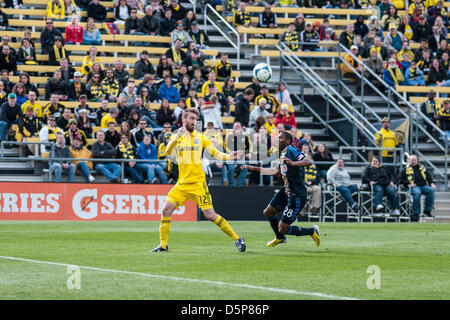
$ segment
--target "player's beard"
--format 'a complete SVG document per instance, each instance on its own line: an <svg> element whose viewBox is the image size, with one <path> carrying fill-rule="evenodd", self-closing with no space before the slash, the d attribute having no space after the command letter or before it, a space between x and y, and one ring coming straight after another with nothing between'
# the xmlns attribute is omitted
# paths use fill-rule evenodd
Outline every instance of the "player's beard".
<svg viewBox="0 0 450 320"><path fill-rule="evenodd" d="M195 127L195 123L193 124L185 123L185 126L186 130L190 132L191 133L193 132Z"/></svg>

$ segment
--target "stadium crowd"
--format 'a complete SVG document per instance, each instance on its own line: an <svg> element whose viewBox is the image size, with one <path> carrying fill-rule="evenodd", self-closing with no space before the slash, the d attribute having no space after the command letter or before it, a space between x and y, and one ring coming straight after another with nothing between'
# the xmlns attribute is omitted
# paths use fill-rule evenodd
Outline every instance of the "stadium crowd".
<svg viewBox="0 0 450 320"><path fill-rule="evenodd" d="M38 65L37 48L29 30L25 30L18 49L12 48L10 36L3 36L0 57L0 141L9 140L25 141L38 136L40 141L56 143L53 149L47 144L41 144L40 153L54 152L54 158L72 158L73 161L52 161L50 169L55 175L55 181L61 181L61 172L68 171L68 181L72 183L77 170L87 183L95 181L93 169L113 183L122 183L120 162L98 162L75 160L84 158L127 159L124 172L136 183L174 183L177 179L177 166L165 152L165 147L174 131L181 126L182 111L186 108L197 108L201 113L202 129L217 147L230 152L243 145L246 162L275 158L278 133L289 130L293 137L292 146L312 156L315 164L306 169L305 179L313 196L311 212L318 212L320 205L320 184L328 180L340 186L338 190L354 209L351 197L354 186L348 185L342 159L332 166L333 158L324 144L315 145L309 133L297 129L293 103L285 85L281 82L274 93L255 79L242 91L235 89L232 65L226 52L221 52L217 65L211 66L204 61L208 56L200 50L211 48L205 31L200 29L194 11L185 9L177 0L163 1L115 1L114 19L107 19L108 10L97 0L87 1L50 0L47 6L46 25L40 36L41 54L48 54L48 65L58 66L45 85L45 91L42 96L27 72L18 72L17 65ZM427 76L428 85L445 86L450 85L447 38L448 21L441 1L417 1L409 5L401 1L383 1L379 5L381 17L371 16L366 24L363 16L358 16L355 23L349 24L338 40L369 63L379 75L394 86L410 82L424 85L418 80ZM101 33L170 36L170 46L154 66L150 60L148 51L142 50L131 75L119 57L112 65L101 64L97 48L101 43ZM281 37L294 50L319 51L319 40L337 40L327 17L322 24L306 22L303 14L299 14ZM303 3L290 1L260 1L266 8L259 16L258 27L277 28L276 16L271 11L272 6L364 8L370 5L362 1L312 1ZM207 161L204 172L219 172L222 185L260 184L259 174L240 169L241 163L223 163ZM446 130L450 130L450 100L442 108L430 98L424 105L427 115ZM69 44L90 45L79 72L71 64L71 53L64 47ZM246 2L227 2L234 10L233 20L235 26L250 25L249 14L245 12ZM403 176L411 187L432 185L432 177L415 174L417 164ZM398 209L387 185L375 192L389 194L394 210ZM10 30L7 16L0 12L2 30ZM420 48L414 52L408 48L411 41L420 42ZM54 26L54 21L68 21L63 31ZM85 28L81 24L80 11L87 11ZM397 9L409 10L407 16L397 17ZM99 30L95 22L106 22L107 30ZM21 7L20 1L7 3L5 7ZM343 75L352 78L351 71L343 69ZM70 108L65 102L76 102L78 107ZM349 55L346 60L353 66L358 67ZM17 84L9 79L14 76L20 76ZM416 176L422 177L421 182L411 182ZM94 103L100 103L100 108L90 107ZM264 185L269 183L268 177L263 177ZM426 187L419 192L430 193ZM395 177L390 175L389 186ZM156 111L151 104L159 104ZM234 119L230 121L222 122L224 118ZM133 42L138 47L143 43ZM377 201L378 210L382 201Z"/></svg>

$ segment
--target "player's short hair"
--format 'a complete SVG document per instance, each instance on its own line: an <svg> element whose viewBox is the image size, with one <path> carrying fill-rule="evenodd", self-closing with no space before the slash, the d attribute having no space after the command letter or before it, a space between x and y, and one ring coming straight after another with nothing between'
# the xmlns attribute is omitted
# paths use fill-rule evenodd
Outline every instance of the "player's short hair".
<svg viewBox="0 0 450 320"><path fill-rule="evenodd" d="M188 108L183 111L182 116L183 118L187 118L188 113L192 113L196 114L199 119L200 115L199 111L195 108Z"/></svg>
<svg viewBox="0 0 450 320"><path fill-rule="evenodd" d="M288 132L284 131L280 133L280 137L282 135L286 137L290 142L290 144L292 143L293 139L292 135Z"/></svg>

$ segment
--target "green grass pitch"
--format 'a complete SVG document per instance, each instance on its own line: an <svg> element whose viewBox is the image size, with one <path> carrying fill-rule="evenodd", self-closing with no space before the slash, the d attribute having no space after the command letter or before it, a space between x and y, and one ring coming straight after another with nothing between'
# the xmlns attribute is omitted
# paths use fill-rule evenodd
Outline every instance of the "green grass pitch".
<svg viewBox="0 0 450 320"><path fill-rule="evenodd" d="M0 299L221 299L287 299L334 299L347 298L370 299L450 299L450 224L319 223L322 241L321 246L317 248L310 237L289 237L289 241L274 248L267 248L265 243L274 237L268 222L230 222L235 231L244 237L248 247L246 253L239 253L231 240L210 222L173 222L169 242L170 253L149 253L159 242L159 222L21 222L1 221L0 229ZM68 270L68 265L79 266L79 274ZM369 266L378 266L379 273L368 272ZM379 288L369 289L368 284L380 284ZM378 275L379 283L372 279ZM81 288L73 287L77 282ZM305 227L311 224L302 222Z"/></svg>

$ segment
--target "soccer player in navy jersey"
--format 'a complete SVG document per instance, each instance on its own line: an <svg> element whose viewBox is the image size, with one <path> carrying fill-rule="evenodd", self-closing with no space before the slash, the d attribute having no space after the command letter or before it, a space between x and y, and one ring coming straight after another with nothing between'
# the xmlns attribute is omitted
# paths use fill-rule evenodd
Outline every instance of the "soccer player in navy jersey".
<svg viewBox="0 0 450 320"><path fill-rule="evenodd" d="M301 228L297 226L291 226L306 203L307 199L307 187L304 181L304 167L311 165L312 161L310 157L307 157L291 145L293 139L289 132L282 132L279 136L280 161L276 168L265 168L248 165L242 166L251 171L255 171L265 175L276 175L280 172L284 185L269 203L268 207L264 210L264 214L269 220L271 226L276 235L274 239L266 244L269 247L273 247L281 243L286 243L287 239L286 235L304 236L309 235L318 247L320 244L319 227L315 225L310 228ZM282 212L280 220L278 216L277 212Z"/></svg>

